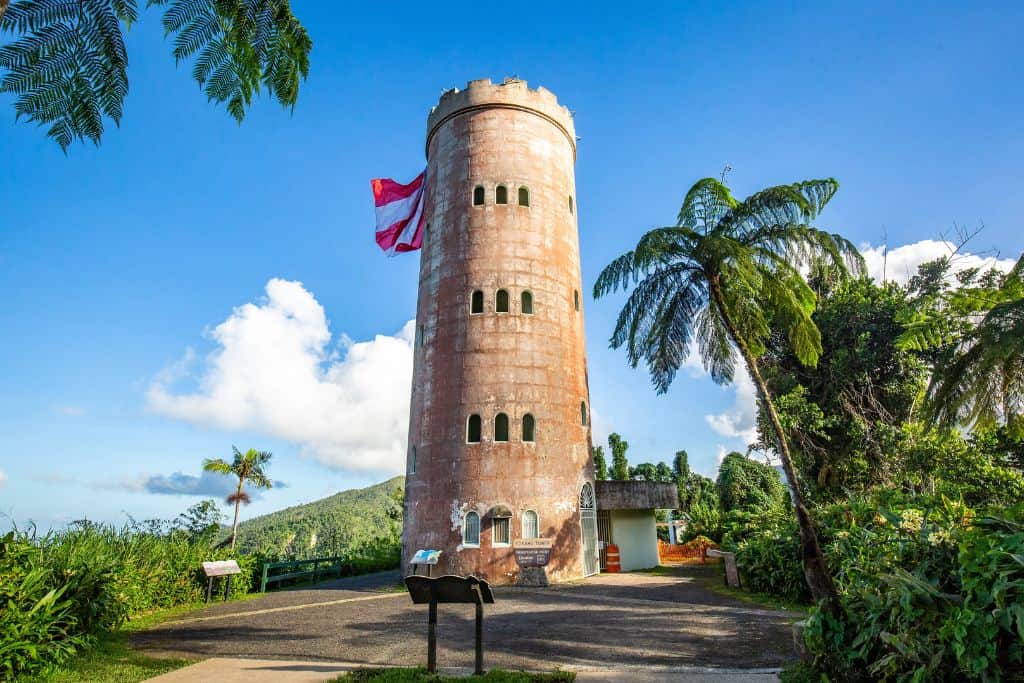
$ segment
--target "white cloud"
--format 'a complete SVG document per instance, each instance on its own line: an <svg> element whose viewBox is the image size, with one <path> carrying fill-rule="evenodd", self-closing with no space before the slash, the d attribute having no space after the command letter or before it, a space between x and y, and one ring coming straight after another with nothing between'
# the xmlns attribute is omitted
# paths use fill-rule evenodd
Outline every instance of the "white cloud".
<svg viewBox="0 0 1024 683"><path fill-rule="evenodd" d="M905 285L917 271L918 266L922 263L951 255L956 247L952 242L929 239L889 249L887 255L883 246L873 246L867 243L860 245L860 250L865 259L869 276L880 282L884 279L895 281ZM969 268L980 268L984 270L994 267L1007 272L1014 265L1014 259L1002 259L992 256L987 257L962 251L955 256L951 274Z"/></svg>
<svg viewBox="0 0 1024 683"><path fill-rule="evenodd" d="M190 370L196 363L194 351L188 349L183 360L157 375L146 392L148 409L169 417L228 430L248 430L300 444L306 454L333 468L396 474L404 470L412 371L414 320L407 323L395 336L377 335L372 341L354 342L341 334L334 349L324 309L300 282L272 279L266 286L267 299L237 307L228 318L209 334L219 347L207 356L199 373ZM174 384L184 378L196 378L199 387L191 393L175 391Z"/></svg>
<svg viewBox="0 0 1024 683"><path fill-rule="evenodd" d="M740 439L745 446L757 440L757 426L756 389L745 368L741 366L737 369L732 387L735 393L733 406L718 415L706 415L705 419L709 426L717 433L723 436Z"/></svg>
<svg viewBox="0 0 1024 683"><path fill-rule="evenodd" d="M0 488L4 488L5 487L8 480L8 478L5 472L1 471L0 472Z"/></svg>

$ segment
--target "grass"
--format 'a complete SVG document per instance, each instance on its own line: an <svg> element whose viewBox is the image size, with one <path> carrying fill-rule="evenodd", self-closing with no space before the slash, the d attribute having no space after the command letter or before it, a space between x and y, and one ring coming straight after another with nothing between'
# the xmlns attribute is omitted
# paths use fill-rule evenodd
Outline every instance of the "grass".
<svg viewBox="0 0 1024 683"><path fill-rule="evenodd" d="M558 671L547 673L514 672L501 670L491 670L481 676L475 675L463 677L428 673L424 667L409 668L361 669L344 674L335 680L344 683L571 683L576 677L573 672Z"/></svg>

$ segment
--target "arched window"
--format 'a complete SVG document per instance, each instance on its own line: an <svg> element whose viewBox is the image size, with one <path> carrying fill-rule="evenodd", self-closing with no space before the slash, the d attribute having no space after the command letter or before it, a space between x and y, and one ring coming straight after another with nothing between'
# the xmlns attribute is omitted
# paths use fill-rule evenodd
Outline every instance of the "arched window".
<svg viewBox="0 0 1024 683"><path fill-rule="evenodd" d="M507 546L510 544L511 530L510 517L496 517L492 519L492 545L497 546Z"/></svg>
<svg viewBox="0 0 1024 683"><path fill-rule="evenodd" d="M495 204L508 204L508 192L507 188L503 185L497 185L495 192Z"/></svg>
<svg viewBox="0 0 1024 683"><path fill-rule="evenodd" d="M518 193L518 201L519 205L524 206L530 206L529 197L529 191L527 187L524 186L519 188Z"/></svg>
<svg viewBox="0 0 1024 683"><path fill-rule="evenodd" d="M574 296L574 307L576 311L580 311L580 296L578 290L574 290L573 294Z"/></svg>
<svg viewBox="0 0 1024 683"><path fill-rule="evenodd" d="M499 289L496 294L495 309L496 313L508 313L510 309L509 294L507 290Z"/></svg>
<svg viewBox="0 0 1024 683"><path fill-rule="evenodd" d="M588 423L587 408L586 403L581 401L580 405L581 419L581 424L586 427Z"/></svg>
<svg viewBox="0 0 1024 683"><path fill-rule="evenodd" d="M479 546L480 542L480 519L479 514L473 511L468 511L463 520L462 536L464 545L475 546Z"/></svg>
<svg viewBox="0 0 1024 683"><path fill-rule="evenodd" d="M499 442L507 442L509 439L509 420L507 414L503 413L499 413L495 416L494 425L494 441Z"/></svg>
<svg viewBox="0 0 1024 683"><path fill-rule="evenodd" d="M522 520L522 537L528 539L539 537L539 519L537 513L532 510L528 510L523 513Z"/></svg>
<svg viewBox="0 0 1024 683"><path fill-rule="evenodd" d="M409 474L414 474L416 471L416 464L417 452L415 446L411 446L409 456L408 470Z"/></svg>
<svg viewBox="0 0 1024 683"><path fill-rule="evenodd" d="M527 413L522 417L522 441L527 442L535 442L535 419L531 414Z"/></svg>
<svg viewBox="0 0 1024 683"><path fill-rule="evenodd" d="M467 443L479 443L481 440L482 423L480 415L476 414L472 414L468 419L467 424Z"/></svg>
<svg viewBox="0 0 1024 683"><path fill-rule="evenodd" d="M481 314L484 310L484 293L480 290L476 290L472 292L471 299L471 314Z"/></svg>
<svg viewBox="0 0 1024 683"><path fill-rule="evenodd" d="M521 313L526 314L533 314L533 300L532 293L528 291L523 291L521 294Z"/></svg>
<svg viewBox="0 0 1024 683"><path fill-rule="evenodd" d="M574 208L573 197L569 195L568 200L568 206L570 214L574 214Z"/></svg>
<svg viewBox="0 0 1024 683"><path fill-rule="evenodd" d="M485 200L485 191L484 187L479 185L474 188L473 193L473 206L480 206L484 204Z"/></svg>

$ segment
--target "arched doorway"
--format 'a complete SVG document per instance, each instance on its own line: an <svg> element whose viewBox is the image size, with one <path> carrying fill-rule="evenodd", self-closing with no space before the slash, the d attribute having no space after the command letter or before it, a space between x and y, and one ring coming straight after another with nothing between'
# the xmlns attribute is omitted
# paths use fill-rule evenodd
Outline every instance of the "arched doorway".
<svg viewBox="0 0 1024 683"><path fill-rule="evenodd" d="M580 494L579 505L583 540L583 560L585 577L599 573L599 558L597 542L597 518L594 491L592 486L589 482L584 484Z"/></svg>

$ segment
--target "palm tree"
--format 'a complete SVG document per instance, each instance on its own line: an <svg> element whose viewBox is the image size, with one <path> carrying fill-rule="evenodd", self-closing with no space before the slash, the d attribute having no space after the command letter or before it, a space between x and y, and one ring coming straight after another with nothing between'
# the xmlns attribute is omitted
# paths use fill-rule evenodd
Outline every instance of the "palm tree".
<svg viewBox="0 0 1024 683"><path fill-rule="evenodd" d="M243 486L248 483L257 488L268 489L272 488L272 483L263 469L269 464L273 453L249 449L243 454L233 445L233 462L229 463L222 459L204 459L202 470L219 474L234 475L238 478L237 491L227 497L226 502L235 506L234 519L232 527L230 548L234 549L236 542L240 506L242 503L249 504L251 500L250 496L243 490Z"/></svg>
<svg viewBox="0 0 1024 683"><path fill-rule="evenodd" d="M952 357L935 367L928 387L924 415L929 422L949 428L959 424L969 428L988 428L1002 422L1018 433L1024 429L1024 260L1023 254L1001 283L961 288L946 295L930 310L914 311L900 340L904 348L926 350L954 342ZM961 320L977 324L957 338Z"/></svg>
<svg viewBox="0 0 1024 683"><path fill-rule="evenodd" d="M620 289L634 288L618 318L610 343L612 349L624 346L633 368L643 359L658 393L664 393L689 355L693 340L713 381L723 385L733 381L737 349L752 378L776 436L777 449L792 490L799 528L804 573L814 599L826 601L826 609L837 610L834 587L797 479L787 439L757 362L773 325L785 330L799 360L806 365L815 365L821 352L820 334L811 318L817 298L798 270L814 261L834 266L842 273L863 271L863 261L853 244L840 236L822 231L809 224L839 189L834 179L805 181L791 185L771 187L738 202L721 181L707 177L694 185L686 196L675 225L649 230L631 251L614 260L602 271L594 287L595 299Z"/></svg>
<svg viewBox="0 0 1024 683"><path fill-rule="evenodd" d="M106 117L119 125L123 102L128 92L128 58L123 33L137 20L139 0L18 0L0 0L0 33L13 33L14 41L0 48L0 69L8 71L0 81L0 93L14 93L16 118L48 126L47 132L65 151L74 140L89 140L99 145ZM312 42L303 26L292 13L289 0L146 0L146 6L166 6L162 21L166 35L175 34L173 54L177 63L197 56L191 73L210 101L225 103L228 113L240 124L253 97L264 88L287 109L296 105L300 80L307 76Z"/></svg>

